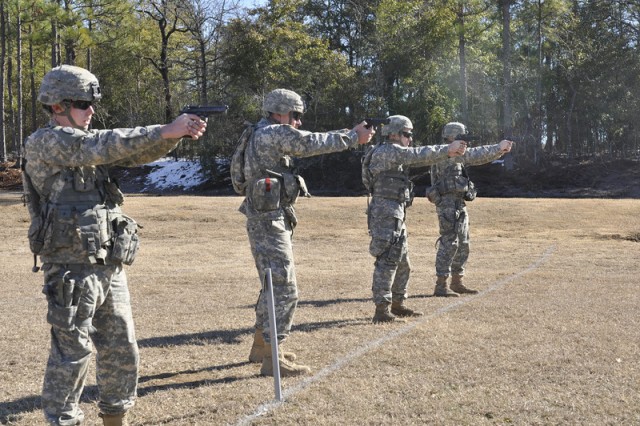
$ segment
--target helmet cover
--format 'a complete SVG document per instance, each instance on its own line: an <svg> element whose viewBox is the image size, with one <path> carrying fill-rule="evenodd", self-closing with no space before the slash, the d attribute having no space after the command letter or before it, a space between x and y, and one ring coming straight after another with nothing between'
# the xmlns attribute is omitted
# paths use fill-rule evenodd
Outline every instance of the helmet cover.
<svg viewBox="0 0 640 426"><path fill-rule="evenodd" d="M448 122L444 127L442 131L442 139L455 139L456 136L460 134L467 134L466 126L459 122Z"/></svg>
<svg viewBox="0 0 640 426"><path fill-rule="evenodd" d="M305 113L305 108L304 103L301 97L295 92L285 89L276 89L269 93L265 98L263 105L263 111L280 114L287 114L290 112L294 112Z"/></svg>
<svg viewBox="0 0 640 426"><path fill-rule="evenodd" d="M95 75L83 68L70 65L61 65L50 70L44 77L39 92L38 101L46 105L58 104L64 100L69 100L98 101L101 97L101 92L98 80Z"/></svg>
<svg viewBox="0 0 640 426"><path fill-rule="evenodd" d="M406 128L413 129L413 126L411 120L405 116L399 115L395 115L388 117L389 124L382 126L381 132L383 136L387 136L391 134L398 134Z"/></svg>

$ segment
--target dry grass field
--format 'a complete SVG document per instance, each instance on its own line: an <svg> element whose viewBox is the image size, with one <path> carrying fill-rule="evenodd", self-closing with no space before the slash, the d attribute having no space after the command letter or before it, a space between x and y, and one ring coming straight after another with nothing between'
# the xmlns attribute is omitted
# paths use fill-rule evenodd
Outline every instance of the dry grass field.
<svg viewBox="0 0 640 426"><path fill-rule="evenodd" d="M300 222L293 239L301 299L293 331L285 346L314 368L311 377L283 379L285 402L275 402L273 380L259 376L259 366L247 362L259 284L236 197L128 196L124 209L143 225L141 254L128 271L141 359L138 403L129 416L132 425L296 425L301 424L352 425L640 425L640 223L640 200L568 199L479 199L470 204L472 251L466 281L483 291L478 295L451 299L433 298L436 227L435 209L422 197L409 209L409 242L413 271L408 304L425 312L425 316L402 323L371 325L373 310L370 291L373 259L369 255L364 198L314 198L297 203ZM27 213L15 192L0 192L0 235L4 243L0 263L0 424L41 425L39 393L49 344L45 300L41 292L42 275L32 273L26 237ZM82 403L89 426L97 423L95 378L92 370Z"/></svg>

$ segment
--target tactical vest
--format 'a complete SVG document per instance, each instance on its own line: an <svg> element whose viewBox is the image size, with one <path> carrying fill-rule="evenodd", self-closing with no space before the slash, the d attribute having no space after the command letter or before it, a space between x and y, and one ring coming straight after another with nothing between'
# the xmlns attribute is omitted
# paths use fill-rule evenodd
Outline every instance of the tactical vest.
<svg viewBox="0 0 640 426"><path fill-rule="evenodd" d="M123 201L123 197L115 182L110 179L106 166L86 166L65 169L57 175L50 178L43 189L44 193L36 195L40 198L39 220L33 220L29 232L30 245L34 255L40 255L44 262L61 263L91 263L95 264L132 263L138 248L137 223L122 213L119 206ZM34 191L32 186L29 191Z"/></svg>
<svg viewBox="0 0 640 426"><path fill-rule="evenodd" d="M463 194L468 191L470 182L461 164L456 163L446 168L441 174L435 185L441 195L456 193L457 194Z"/></svg>
<svg viewBox="0 0 640 426"><path fill-rule="evenodd" d="M401 203L406 203L408 207L413 202L413 184L406 173L396 171L392 172L386 171L388 172L382 172L376 176L373 185L373 196L392 200Z"/></svg>

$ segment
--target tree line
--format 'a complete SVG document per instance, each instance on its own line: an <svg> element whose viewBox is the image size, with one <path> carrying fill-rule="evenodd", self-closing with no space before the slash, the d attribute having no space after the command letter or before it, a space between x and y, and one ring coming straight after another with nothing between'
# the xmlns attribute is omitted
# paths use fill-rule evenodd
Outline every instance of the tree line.
<svg viewBox="0 0 640 426"><path fill-rule="evenodd" d="M94 118L94 128L110 128L169 122L185 104L227 104L230 108L227 115L212 118L204 141L182 143L177 155L198 158L209 172L216 175L217 159L230 157L244 124L260 118L263 95L282 86L302 94L308 104L302 128L318 131L350 127L364 118L401 114L414 120L417 145L439 143L441 126L449 121L462 121L488 144L510 136L518 141L512 157L517 165L536 166L550 156L627 158L638 156L640 130L635 124L640 96L640 0L270 0L262 6L243 7L239 0L0 0L0 160L19 159L23 138L48 121L37 102L37 91L43 75L56 65L71 64L89 69L99 78L103 95Z"/></svg>

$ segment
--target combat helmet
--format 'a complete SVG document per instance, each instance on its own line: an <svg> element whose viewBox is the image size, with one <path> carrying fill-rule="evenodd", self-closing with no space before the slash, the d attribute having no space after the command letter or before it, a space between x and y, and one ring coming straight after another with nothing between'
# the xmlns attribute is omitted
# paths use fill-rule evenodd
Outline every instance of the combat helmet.
<svg viewBox="0 0 640 426"><path fill-rule="evenodd" d="M38 97L38 101L45 105L53 105L61 102L64 100L98 101L101 97L101 92L98 80L95 75L83 68L70 65L61 65L50 70L44 77L40 89Z"/></svg>
<svg viewBox="0 0 640 426"><path fill-rule="evenodd" d="M413 126L411 120L405 116L399 115L395 115L388 117L390 123L385 125L381 128L381 133L383 136L387 136L391 134L397 134L401 132L406 128L413 129Z"/></svg>
<svg viewBox="0 0 640 426"><path fill-rule="evenodd" d="M467 133L466 126L459 122L448 122L444 127L442 131L442 136L443 140L447 140L450 138L453 140L458 135Z"/></svg>
<svg viewBox="0 0 640 426"><path fill-rule="evenodd" d="M278 114L287 114L290 112L294 112L305 113L305 108L304 103L301 97L296 93L290 90L284 89L276 89L269 93L264 99L263 108L264 111Z"/></svg>

